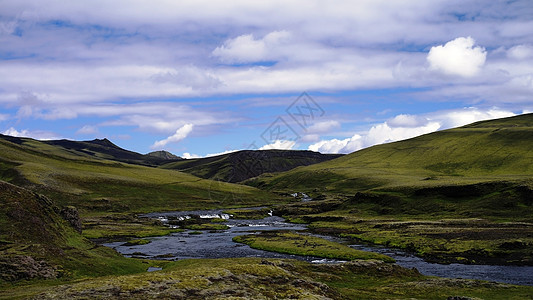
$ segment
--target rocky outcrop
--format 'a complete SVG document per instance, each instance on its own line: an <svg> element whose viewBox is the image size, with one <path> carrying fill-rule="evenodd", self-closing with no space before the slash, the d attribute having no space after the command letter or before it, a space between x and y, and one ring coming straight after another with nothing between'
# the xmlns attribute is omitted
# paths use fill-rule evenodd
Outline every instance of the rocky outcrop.
<svg viewBox="0 0 533 300"><path fill-rule="evenodd" d="M73 206L66 206L61 209L60 214L62 218L69 222L69 224L79 233L83 232L82 231L82 225L77 208Z"/></svg>
<svg viewBox="0 0 533 300"><path fill-rule="evenodd" d="M15 281L25 279L32 279L36 278L49 279L58 278L59 273L55 267L43 260L35 260L33 257L25 255L16 255L14 256L0 257L0 279L7 281Z"/></svg>

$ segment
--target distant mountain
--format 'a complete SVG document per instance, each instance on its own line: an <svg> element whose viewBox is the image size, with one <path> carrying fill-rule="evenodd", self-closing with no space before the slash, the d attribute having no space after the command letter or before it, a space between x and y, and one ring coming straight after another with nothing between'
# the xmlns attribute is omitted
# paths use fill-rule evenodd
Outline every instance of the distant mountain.
<svg viewBox="0 0 533 300"><path fill-rule="evenodd" d="M283 150L244 150L226 154L204 158L183 160L162 165L161 168L178 170L189 173L202 178L211 179L235 183L240 182L265 173L288 171L297 167L310 165L341 157L343 154L323 154L316 152L309 151Z"/></svg>
<svg viewBox="0 0 533 300"><path fill-rule="evenodd" d="M182 158L171 153L166 151L156 151L146 154L145 156L157 158L164 160L181 160Z"/></svg>
<svg viewBox="0 0 533 300"><path fill-rule="evenodd" d="M153 167L160 163L174 161L128 151L118 147L106 139L80 142L64 140L56 141L40 141L29 138L20 138L0 135L0 179L17 185L37 191L50 197L60 205L74 205L83 213L90 211L124 212L129 211L152 211L174 209L187 206L196 209L220 205L226 201L233 201L237 198L244 203L263 204L276 198L270 193L247 186L236 186L230 183L209 181L183 172Z"/></svg>
<svg viewBox="0 0 533 300"><path fill-rule="evenodd" d="M106 138L102 139L96 139L89 141L54 140L50 141L43 141L43 143L56 146L60 146L67 149L83 153L90 156L123 162L142 165L152 166L156 166L171 162L172 161L180 160L181 158L165 151L152 152L144 155L139 153L123 149L113 143Z"/></svg>

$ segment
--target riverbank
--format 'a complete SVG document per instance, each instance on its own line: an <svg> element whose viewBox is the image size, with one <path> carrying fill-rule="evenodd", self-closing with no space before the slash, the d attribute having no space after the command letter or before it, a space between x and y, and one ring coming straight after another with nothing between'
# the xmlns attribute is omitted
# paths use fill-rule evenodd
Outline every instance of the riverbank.
<svg viewBox="0 0 533 300"><path fill-rule="evenodd" d="M162 271L124 276L93 279L51 288L36 295L38 299L70 299L93 298L121 299L130 298L164 298L213 299L217 298L276 299L304 298L315 299L421 299L456 299L452 297L491 299L496 295L504 299L525 299L533 295L533 287L516 286L505 284L459 279L432 278L421 275L416 271L403 268L396 265L373 260L351 262L339 264L315 264L294 260L251 258L239 258L237 259L222 259L182 260L165 264Z"/></svg>
<svg viewBox="0 0 533 300"><path fill-rule="evenodd" d="M254 208L250 211L265 210L265 215L260 220L256 216L252 219L235 219L222 210L189 211L152 213L143 216L163 222L169 226L176 224L188 225L192 222L209 223L213 220L222 221L229 228L225 230L186 230L166 236L148 238L150 244L140 245L126 245L122 242L107 243L103 245L113 248L128 257L174 260L189 259L253 257L299 259L310 262L322 262L321 257L335 258L343 260L350 260L341 249L345 249L349 246L355 249L367 251L357 253L357 258L374 258L383 259L384 255L391 257L400 265L409 269L416 268L426 275L457 278L464 278L489 280L526 285L533 285L533 281L529 274L533 273L533 267L527 267L467 264L438 264L426 261L407 252L383 246L366 246L362 244L352 244L348 238L340 238L329 235L314 234L310 235L305 233L308 229L308 225L299 223L290 223L280 217L269 215L270 210ZM337 256L323 256L333 248ZM244 242L252 247L237 243L233 241ZM328 247L328 241L332 242L332 246ZM315 220L323 220L324 216ZM329 221L336 220L330 217Z"/></svg>

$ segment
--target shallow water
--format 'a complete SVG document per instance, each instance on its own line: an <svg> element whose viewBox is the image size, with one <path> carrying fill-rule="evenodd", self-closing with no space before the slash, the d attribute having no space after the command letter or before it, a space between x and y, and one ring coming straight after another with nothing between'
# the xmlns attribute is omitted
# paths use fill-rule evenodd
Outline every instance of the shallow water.
<svg viewBox="0 0 533 300"><path fill-rule="evenodd" d="M123 246L123 242L106 243L104 245L115 249L124 255L130 257L139 257L164 259L213 258L255 257L276 258L284 258L299 259L309 261L323 261L319 258L284 254L253 249L246 245L232 242L232 237L248 234L258 231L271 230L306 230L305 225L286 223L284 219L276 216L271 216L260 220L241 220L229 219L222 224L229 226L229 230L217 231L211 231L203 230L201 234L191 234L199 231L188 230L180 233L174 233L166 236L147 238L152 242L144 245L128 246ZM147 214L146 217L156 218L165 222L170 218L176 218L194 215L213 218L223 217L221 210L204 211L172 212Z"/></svg>
<svg viewBox="0 0 533 300"><path fill-rule="evenodd" d="M298 259L318 263L339 262L334 260L326 260L318 258L283 254L254 249L246 245L232 242L233 237L258 231L273 230L306 230L306 225L288 223L281 217L271 216L260 220L241 220L229 219L222 224L229 225L231 229L220 231L204 231L200 234L190 234L194 231L187 231L180 233L174 233L168 236L147 238L152 242L144 245L130 246L123 246L123 242L106 243L104 245L115 249L126 256L163 259L212 258L254 257L277 258L287 258ZM409 268L415 268L425 275L454 278L478 279L524 285L533 285L533 266L505 266L485 265L443 264L429 263L420 258L408 253L398 250L382 247L377 247L358 245L349 245L351 247L362 250L385 254L395 259L399 265ZM195 215L207 218L229 218L229 215L224 215L221 210L171 212L147 214L143 217L156 218L165 223L170 218L187 218L187 216ZM336 239L331 237L324 237L330 239Z"/></svg>
<svg viewBox="0 0 533 300"><path fill-rule="evenodd" d="M510 266L488 265L445 264L430 263L423 260L423 259L402 251L388 248L373 247L358 245L350 245L350 247L361 250L370 251L384 254L394 258L397 264L407 268L417 268L421 274L441 277L456 278L475 279L522 285L533 285L533 266Z"/></svg>

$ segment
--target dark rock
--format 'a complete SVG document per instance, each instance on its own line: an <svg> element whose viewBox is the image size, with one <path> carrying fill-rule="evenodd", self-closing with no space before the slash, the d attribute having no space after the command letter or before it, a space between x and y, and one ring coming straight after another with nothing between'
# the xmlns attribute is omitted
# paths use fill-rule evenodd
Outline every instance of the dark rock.
<svg viewBox="0 0 533 300"><path fill-rule="evenodd" d="M82 231L82 224L79 215L78 210L73 206L66 206L61 209L60 214L63 218L64 219L69 222L74 229L79 233L83 232Z"/></svg>
<svg viewBox="0 0 533 300"><path fill-rule="evenodd" d="M15 281L23 279L31 279L35 278L52 279L58 277L59 273L55 267L43 260L39 261L35 260L33 257L24 255L20 255L16 256L12 256L0 257L0 279L7 281Z"/></svg>

